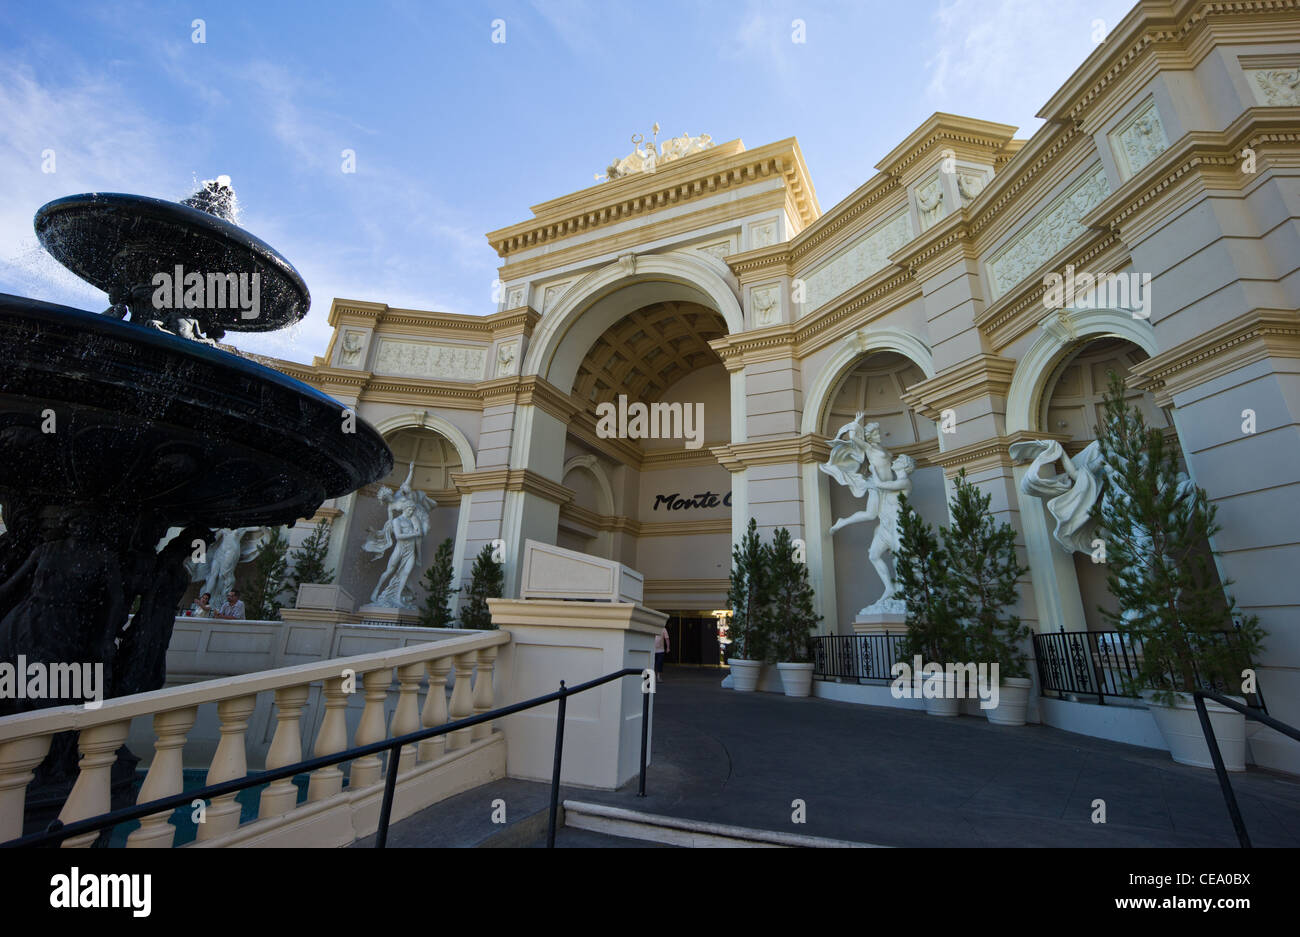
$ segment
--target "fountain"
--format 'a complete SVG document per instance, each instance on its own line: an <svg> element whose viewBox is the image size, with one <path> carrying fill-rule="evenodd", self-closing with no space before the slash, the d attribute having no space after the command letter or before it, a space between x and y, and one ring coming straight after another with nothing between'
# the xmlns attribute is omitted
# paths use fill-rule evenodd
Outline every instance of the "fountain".
<svg viewBox="0 0 1300 937"><path fill-rule="evenodd" d="M225 330L264 331L288 326L305 316L311 299L300 275L279 253L232 222L233 191L223 176L182 203L124 194L82 194L53 201L36 212L35 229L43 247L64 266L108 294L110 307L102 314L0 293L0 504L7 529L0 536L0 664L102 664L107 698L161 688L176 606L190 581L184 563L201 541L211 546L215 529L283 525L311 516L326 498L341 496L390 473L393 457L378 433L329 396L272 369L216 347ZM73 733L56 739L29 792L29 806L62 802L77 769ZM0 699L0 715L67 703L69 699ZM128 778L134 766L123 749L117 768ZM159 550L164 532L177 527L183 531Z"/></svg>

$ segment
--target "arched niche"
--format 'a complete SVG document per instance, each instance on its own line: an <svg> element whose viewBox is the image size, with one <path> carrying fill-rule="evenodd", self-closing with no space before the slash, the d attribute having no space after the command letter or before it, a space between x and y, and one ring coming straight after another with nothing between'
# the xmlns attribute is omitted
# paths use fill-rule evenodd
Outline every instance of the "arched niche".
<svg viewBox="0 0 1300 937"><path fill-rule="evenodd" d="M904 391L927 377L921 365L897 351L875 351L857 356L841 373L830 393L817 432L827 440L862 412L864 422L880 424L883 445L893 456L904 452L918 459L938 448L936 424L913 410L902 401ZM840 611L839 631L849 633L855 613L880 598L884 586L867 556L876 523L849 525L828 538L830 547L823 560L833 571L836 588L836 606ZM920 465L912 476L913 490L908 497L914 508L930 523L946 523L947 514L943 472L941 466ZM818 469L819 485L826 487L829 510L824 519L823 531L836 519L861 511L865 501Z"/></svg>
<svg viewBox="0 0 1300 937"><path fill-rule="evenodd" d="M465 436L449 421L423 412L390 418L377 425L394 455L394 468L387 477L355 492L348 510L349 522L338 568L338 582L361 606L369 603L372 590L385 569L387 554L378 556L362 548L371 531L381 529L387 517L387 505L377 498L381 486L394 491L410 477L411 488L427 493L437 504L430 516L429 534L420 542L420 564L406 584L420 601L425 595L420 583L440 544L448 538L453 541L453 611L457 603L468 522L470 495L458 492L452 476L474 469L474 453Z"/></svg>

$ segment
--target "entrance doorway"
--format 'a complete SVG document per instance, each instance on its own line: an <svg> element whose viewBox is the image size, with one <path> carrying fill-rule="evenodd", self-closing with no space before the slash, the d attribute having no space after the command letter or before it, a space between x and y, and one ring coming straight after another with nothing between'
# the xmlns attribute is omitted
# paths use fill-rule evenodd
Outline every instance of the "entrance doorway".
<svg viewBox="0 0 1300 937"><path fill-rule="evenodd" d="M720 667L719 643L717 637L717 619L710 614L696 610L670 612L666 625L669 634L670 648L665 657L665 663L693 666Z"/></svg>

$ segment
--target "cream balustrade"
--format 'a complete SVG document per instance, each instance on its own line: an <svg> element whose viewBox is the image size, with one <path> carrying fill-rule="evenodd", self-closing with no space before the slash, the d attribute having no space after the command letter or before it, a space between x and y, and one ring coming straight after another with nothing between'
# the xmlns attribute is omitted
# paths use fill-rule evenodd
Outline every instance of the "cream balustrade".
<svg viewBox="0 0 1300 937"><path fill-rule="evenodd" d="M273 692L277 718L265 767L278 768L303 760L302 715L313 685L319 685L325 712L311 750L313 757L336 753L348 748L347 705L351 689L362 692L365 702L352 743L358 747L494 708L493 667L499 647L512 639L508 631L489 631L379 652L212 680L107 701L94 711L80 706L51 708L0 719L0 842L21 835L26 787L58 731L79 731L80 771L59 818L66 823L109 811L111 767L135 717L153 717L154 754L136 802L145 803L183 791L182 751L201 704L216 704L222 734L207 773L206 784L247 776L246 733L259 693ZM262 792L257 819L240 824L240 806L233 795L212 799L198 828L196 846L256 845L343 846L375 831L383 788L384 758L370 755L353 761L345 787L342 765L319 769L311 773L306 801L299 805L297 788L289 778L270 783ZM506 774L505 740L501 732L486 724L405 747L400 754L392 821L396 821L446 797ZM169 811L146 817L127 840L130 847L171 847L175 836ZM400 690L389 725L384 710L395 675ZM66 841L66 846L88 846L97 836L91 833ZM447 676L454 667L455 679L449 708L446 696ZM422 711L417 697L426 674L428 687Z"/></svg>

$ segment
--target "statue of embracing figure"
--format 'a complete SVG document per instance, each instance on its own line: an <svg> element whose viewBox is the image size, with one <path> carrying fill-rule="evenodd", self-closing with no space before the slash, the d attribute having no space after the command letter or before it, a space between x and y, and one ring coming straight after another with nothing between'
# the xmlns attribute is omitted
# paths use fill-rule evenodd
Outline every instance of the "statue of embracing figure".
<svg viewBox="0 0 1300 937"><path fill-rule="evenodd" d="M867 555L885 587L881 597L860 613L905 613L905 604L899 592L893 561L900 547L901 497L911 493L911 475L916 468L912 456L901 454L891 460L889 452L882 446L879 423L862 423L864 413L859 412L852 422L843 426L831 441L831 453L827 463L818 467L858 497L866 496L867 502L862 510L834 522L828 531L833 534L847 525L869 521L878 522Z"/></svg>

